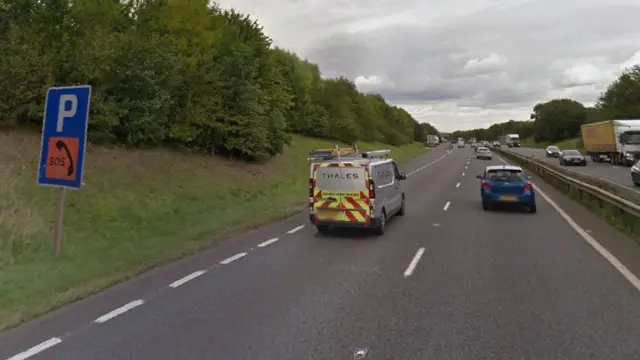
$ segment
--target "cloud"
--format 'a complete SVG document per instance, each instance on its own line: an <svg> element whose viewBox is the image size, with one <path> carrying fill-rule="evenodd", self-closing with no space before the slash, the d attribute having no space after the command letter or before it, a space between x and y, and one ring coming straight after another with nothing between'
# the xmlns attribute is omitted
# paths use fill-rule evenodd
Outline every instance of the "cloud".
<svg viewBox="0 0 640 360"><path fill-rule="evenodd" d="M494 73L502 71L507 63L507 59L505 57L495 53L493 53L488 56L484 58L473 58L467 61L463 69L470 73L477 75Z"/></svg>
<svg viewBox="0 0 640 360"><path fill-rule="evenodd" d="M325 76L345 76L355 81L361 91L378 91L390 101L406 108L420 121L427 121L444 131L481 127L511 119L527 119L535 103L566 95L585 102L594 102L602 90L627 66L640 62L640 28L635 25L640 13L640 0L448 0L272 0L267 7L262 0L222 0L221 7L233 7L255 17L279 46L283 46L317 63Z"/></svg>

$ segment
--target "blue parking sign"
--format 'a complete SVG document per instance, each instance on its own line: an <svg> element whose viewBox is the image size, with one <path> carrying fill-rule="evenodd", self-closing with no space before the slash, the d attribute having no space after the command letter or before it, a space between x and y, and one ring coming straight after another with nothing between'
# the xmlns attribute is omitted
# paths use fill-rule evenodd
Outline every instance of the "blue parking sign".
<svg viewBox="0 0 640 360"><path fill-rule="evenodd" d="M82 186L87 137L88 122L91 93L91 86L52 87L48 89L46 99L42 130L41 151L38 175L38 184L42 185L74 189L78 189Z"/></svg>

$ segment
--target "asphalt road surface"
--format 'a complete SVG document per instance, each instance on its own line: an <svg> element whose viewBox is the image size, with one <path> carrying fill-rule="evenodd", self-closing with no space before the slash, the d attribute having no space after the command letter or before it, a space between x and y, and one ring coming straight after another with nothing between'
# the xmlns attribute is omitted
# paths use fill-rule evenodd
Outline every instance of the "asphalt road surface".
<svg viewBox="0 0 640 360"><path fill-rule="evenodd" d="M486 165L502 163L474 159L469 148L448 151L441 145L403 168L411 175L406 182L407 216L391 219L384 237L367 236L355 230L321 237L303 214L229 240L208 251L158 269L0 335L0 359L16 359L107 360L174 359L277 360L354 359L359 351L363 359L387 360L476 359L638 359L640 355L640 246L544 183L533 180L538 193L538 213L481 210L477 178Z"/></svg>
<svg viewBox="0 0 640 360"><path fill-rule="evenodd" d="M622 166L614 166L609 163L597 163L593 162L589 159L586 160L588 164L586 167L576 166L571 166L565 167L569 170L584 174L620 185L628 187L636 191L640 192L633 184L630 173L630 168ZM509 150L525 156L532 156L536 158L555 165L559 165L559 162L557 158L546 158L546 153L544 149L528 148L509 148L503 147L504 150Z"/></svg>

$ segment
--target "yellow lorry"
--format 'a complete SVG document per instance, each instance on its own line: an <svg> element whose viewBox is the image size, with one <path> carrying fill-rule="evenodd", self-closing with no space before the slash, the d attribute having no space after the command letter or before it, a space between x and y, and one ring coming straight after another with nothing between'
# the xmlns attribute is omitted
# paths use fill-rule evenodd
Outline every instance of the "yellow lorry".
<svg viewBox="0 0 640 360"><path fill-rule="evenodd" d="M620 165L631 166L640 156L640 120L610 120L600 122L581 125L581 130L582 138L586 155L590 157L592 161L597 162L609 161L615 165Z"/></svg>

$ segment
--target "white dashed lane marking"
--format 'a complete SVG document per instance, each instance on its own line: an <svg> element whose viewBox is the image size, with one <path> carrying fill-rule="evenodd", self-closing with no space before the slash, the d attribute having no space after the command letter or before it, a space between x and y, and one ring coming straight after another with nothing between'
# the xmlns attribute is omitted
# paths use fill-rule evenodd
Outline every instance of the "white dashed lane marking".
<svg viewBox="0 0 640 360"><path fill-rule="evenodd" d="M98 318L93 322L97 323L103 323L112 319L143 304L144 304L144 300L138 299L127 304L108 313Z"/></svg>
<svg viewBox="0 0 640 360"><path fill-rule="evenodd" d="M206 270L201 270L192 273L170 284L169 286L173 288L176 288L200 276L206 273Z"/></svg>
<svg viewBox="0 0 640 360"><path fill-rule="evenodd" d="M278 238L273 238L256 245L259 247L265 247L270 245L278 241L280 239Z"/></svg>
<svg viewBox="0 0 640 360"><path fill-rule="evenodd" d="M449 201L444 205L443 210L446 211L447 211L451 204L451 202Z"/></svg>
<svg viewBox="0 0 640 360"><path fill-rule="evenodd" d="M404 277L408 277L412 275L420 260L425 250L425 248L419 248L411 262L408 267L405 271L404 273Z"/></svg>
<svg viewBox="0 0 640 360"><path fill-rule="evenodd" d="M63 341L59 338L52 338L35 346L25 351L15 355L6 360L24 360L29 358L41 352L58 344Z"/></svg>
<svg viewBox="0 0 640 360"><path fill-rule="evenodd" d="M461 185L459 181L456 185L456 188L461 187L459 186Z"/></svg>
<svg viewBox="0 0 640 360"><path fill-rule="evenodd" d="M247 253L239 253L226 259L220 262L220 264L225 265L226 265L243 257L247 255Z"/></svg>
<svg viewBox="0 0 640 360"><path fill-rule="evenodd" d="M299 231L305 227L305 225L301 225L299 226L298 226L292 229L287 232L289 234L293 234Z"/></svg>

